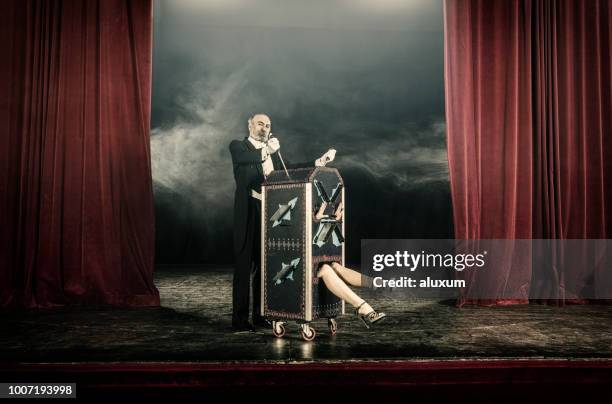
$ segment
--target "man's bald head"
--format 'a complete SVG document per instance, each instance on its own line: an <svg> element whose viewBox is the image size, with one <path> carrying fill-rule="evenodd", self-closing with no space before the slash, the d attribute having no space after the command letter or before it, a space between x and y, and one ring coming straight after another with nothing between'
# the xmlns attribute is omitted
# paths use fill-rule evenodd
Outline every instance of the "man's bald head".
<svg viewBox="0 0 612 404"><path fill-rule="evenodd" d="M271 130L271 120L267 115L263 114L256 114L248 120L248 124L249 136L259 141L266 141Z"/></svg>

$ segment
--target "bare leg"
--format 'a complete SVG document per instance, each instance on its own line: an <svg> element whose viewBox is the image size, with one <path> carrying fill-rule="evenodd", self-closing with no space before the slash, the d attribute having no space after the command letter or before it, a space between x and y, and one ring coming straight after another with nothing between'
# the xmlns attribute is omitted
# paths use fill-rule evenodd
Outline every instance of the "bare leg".
<svg viewBox="0 0 612 404"><path fill-rule="evenodd" d="M343 213L344 207L342 202L341 202L336 209L336 210L334 213L334 217L339 221L343 219Z"/></svg>
<svg viewBox="0 0 612 404"><path fill-rule="evenodd" d="M324 212L327 206L327 202L323 202L316 214L314 218L319 221L325 217Z"/></svg>
<svg viewBox="0 0 612 404"><path fill-rule="evenodd" d="M322 278L327 288L335 295L355 307L359 307L359 314L367 314L373 311L372 307L351 290L329 265L325 264L319 269L317 274L318 278Z"/></svg>
<svg viewBox="0 0 612 404"><path fill-rule="evenodd" d="M334 271L347 283L353 286L358 287L367 286L367 280L362 277L367 277L356 271L343 266L337 262L333 262L331 265ZM363 280L365 280L366 285L365 286Z"/></svg>

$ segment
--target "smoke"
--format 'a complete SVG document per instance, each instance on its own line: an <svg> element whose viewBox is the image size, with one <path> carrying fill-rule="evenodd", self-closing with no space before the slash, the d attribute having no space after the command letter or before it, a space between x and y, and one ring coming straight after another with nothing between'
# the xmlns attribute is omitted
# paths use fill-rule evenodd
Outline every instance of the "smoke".
<svg viewBox="0 0 612 404"><path fill-rule="evenodd" d="M230 141L236 137L237 120L228 119L228 117L240 117L234 102L247 81L246 77L249 67L246 66L223 77L214 76L193 84L191 93L179 96L176 103L191 117L189 121L182 118L169 128L156 128L152 130L151 146L152 156L152 168L154 182L186 198L192 208L210 208L216 210L223 208L231 201L234 182L228 148Z"/></svg>
<svg viewBox="0 0 612 404"><path fill-rule="evenodd" d="M155 186L158 254L164 262L224 262L231 254L231 240L234 182L229 143L247 136L247 119L255 113L267 113L272 119L272 132L280 139L283 158L293 162L313 161L332 146L338 151L333 165L339 169L352 193L351 209L356 212L370 212L373 188L385 190L385 200L377 201L392 210L397 220L414 223L423 221L432 234L446 234L446 223L432 226L432 216L419 211L420 205L437 209L423 190L442 190L448 181L448 168L445 148L442 5L440 1L414 0L407 2L385 0L373 7L364 1L335 1L291 2L276 0L213 2L185 0L178 2L156 1L153 65L152 131L151 142L153 179ZM366 214L361 219L365 230L382 218ZM414 204L411 210L404 209L403 198L409 196ZM355 235L361 231L353 225Z"/></svg>
<svg viewBox="0 0 612 404"><path fill-rule="evenodd" d="M192 117L189 121L181 120L168 128L155 128L152 132L151 146L152 150L153 178L156 183L187 198L193 208L209 207L215 210L227 209L234 187L232 169L228 149L229 142L237 137L241 122L238 118L245 115L237 106L241 92L247 84L249 67L245 66L223 78L215 76L192 85L193 93L178 96L178 105ZM335 164L345 170L364 170L373 178L390 180L397 188L404 189L427 185L427 183L448 181L448 167L445 143L445 122L439 118L421 129L409 124L404 128L388 128L394 133L382 133L380 128L371 133L363 133L364 122L343 123L342 132L353 134L350 139L339 137L329 142L339 150ZM291 149L308 149L312 148L303 138L298 137L293 140L298 144ZM242 132L246 136L246 122Z"/></svg>
<svg viewBox="0 0 612 404"><path fill-rule="evenodd" d="M411 127L404 129L398 129L397 136L380 136L384 139L375 143L370 139L363 139L356 141L356 145L363 145L347 155L340 154L337 163L346 169L357 169L366 171L372 178L389 180L400 190L423 186L433 182L448 182L448 172L447 151L445 145L445 121L437 120L422 129Z"/></svg>

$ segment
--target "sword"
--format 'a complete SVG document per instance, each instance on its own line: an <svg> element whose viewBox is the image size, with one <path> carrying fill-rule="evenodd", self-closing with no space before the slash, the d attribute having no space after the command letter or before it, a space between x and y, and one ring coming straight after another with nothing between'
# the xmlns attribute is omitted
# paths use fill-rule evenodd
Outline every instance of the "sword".
<svg viewBox="0 0 612 404"><path fill-rule="evenodd" d="M279 149L279 151L277 151L279 155L280 160L283 166L285 172L289 180L290 179L291 179L281 154Z"/></svg>
<svg viewBox="0 0 612 404"><path fill-rule="evenodd" d="M277 151L277 152L282 165L285 172L289 180L290 179L291 179L281 154L280 150ZM268 137L268 140L273 137L275 137L271 132Z"/></svg>

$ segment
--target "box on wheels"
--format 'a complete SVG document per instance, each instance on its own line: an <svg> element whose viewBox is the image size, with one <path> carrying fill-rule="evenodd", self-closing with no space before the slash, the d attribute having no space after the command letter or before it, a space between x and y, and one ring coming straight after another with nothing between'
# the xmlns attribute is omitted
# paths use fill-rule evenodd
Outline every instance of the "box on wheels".
<svg viewBox="0 0 612 404"><path fill-rule="evenodd" d="M302 337L306 340L313 340L317 332L309 323L320 318L327 318L329 331L335 335L337 328L336 317L344 313L344 302L331 293L317 276L318 269L322 263L338 262L344 265L345 248L344 237L344 220L333 215L340 203L345 206L344 184L337 168L313 167L271 172L262 187L261 244L261 314L272 321L273 333L278 337L284 337L287 323L292 320L299 324Z"/></svg>

